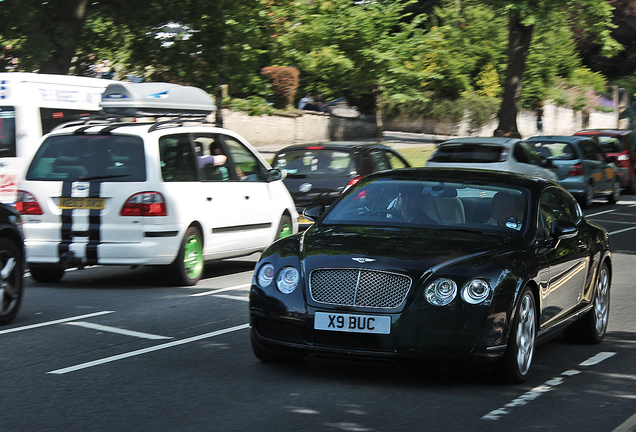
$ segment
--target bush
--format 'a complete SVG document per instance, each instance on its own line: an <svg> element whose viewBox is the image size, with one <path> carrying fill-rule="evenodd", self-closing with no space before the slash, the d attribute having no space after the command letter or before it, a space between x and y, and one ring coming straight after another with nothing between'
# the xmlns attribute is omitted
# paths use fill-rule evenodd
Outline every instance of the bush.
<svg viewBox="0 0 636 432"><path fill-rule="evenodd" d="M244 99L236 99L226 98L222 101L224 105L234 111L243 112L251 116L272 115L276 111L268 103L265 99L257 96L249 96Z"/></svg>
<svg viewBox="0 0 636 432"><path fill-rule="evenodd" d="M274 98L274 108L285 109L289 106L293 105L296 92L299 85L299 69L292 67L271 66L262 68L261 73L270 83Z"/></svg>

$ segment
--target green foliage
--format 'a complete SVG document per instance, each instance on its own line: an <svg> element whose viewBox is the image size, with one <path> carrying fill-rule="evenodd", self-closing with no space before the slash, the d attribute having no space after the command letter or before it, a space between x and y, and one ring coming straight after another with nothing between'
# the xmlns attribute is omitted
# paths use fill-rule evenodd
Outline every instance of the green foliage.
<svg viewBox="0 0 636 432"><path fill-rule="evenodd" d="M299 83L299 72L297 68L290 67L271 66L261 69L262 74L270 83L274 98L274 108L284 109L293 105L294 99Z"/></svg>
<svg viewBox="0 0 636 432"><path fill-rule="evenodd" d="M555 85L548 93L549 98L558 106L588 113L596 109L604 110L600 102L600 98L593 88L588 86L584 87L580 87L569 83L563 79L557 79Z"/></svg>
<svg viewBox="0 0 636 432"><path fill-rule="evenodd" d="M475 80L475 83L478 89L477 92L478 95L487 96L491 98L497 97L501 92L500 78L492 63L488 63L481 72L479 72Z"/></svg>
<svg viewBox="0 0 636 432"><path fill-rule="evenodd" d="M271 115L275 113L275 109L271 106L268 103L265 99L257 96L249 96L244 99L229 98L224 98L223 103L224 106L234 111L243 112L251 116Z"/></svg>

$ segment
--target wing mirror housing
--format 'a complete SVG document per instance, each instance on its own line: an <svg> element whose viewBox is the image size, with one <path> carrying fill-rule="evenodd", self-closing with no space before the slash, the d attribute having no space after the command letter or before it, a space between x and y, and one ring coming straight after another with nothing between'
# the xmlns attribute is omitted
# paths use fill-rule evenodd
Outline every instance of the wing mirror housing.
<svg viewBox="0 0 636 432"><path fill-rule="evenodd" d="M323 214L326 209L326 207L322 205L318 206L310 207L303 211L303 216L309 220L314 221L314 222Z"/></svg>
<svg viewBox="0 0 636 432"><path fill-rule="evenodd" d="M552 225L550 231L553 238L557 240L561 240L568 239L574 237L578 234L578 229L573 223L565 221L555 221Z"/></svg>
<svg viewBox="0 0 636 432"><path fill-rule="evenodd" d="M613 163L617 162L617 157L612 155L608 156L606 158L607 163Z"/></svg>
<svg viewBox="0 0 636 432"><path fill-rule="evenodd" d="M267 173L266 181L271 182L285 179L287 175L287 174L286 170L282 169L269 169Z"/></svg>

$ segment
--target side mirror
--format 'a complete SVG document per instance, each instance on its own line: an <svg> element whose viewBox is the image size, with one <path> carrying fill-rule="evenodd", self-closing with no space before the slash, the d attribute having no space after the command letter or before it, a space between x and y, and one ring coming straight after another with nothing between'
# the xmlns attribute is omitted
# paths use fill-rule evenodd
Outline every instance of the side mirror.
<svg viewBox="0 0 636 432"><path fill-rule="evenodd" d="M542 158L541 166L545 168L552 168L553 166L552 159L550 158Z"/></svg>
<svg viewBox="0 0 636 432"><path fill-rule="evenodd" d="M578 230L574 224L570 222L564 221L555 221L552 225L550 231L551 235L554 239L559 240L568 239L574 237L578 234Z"/></svg>
<svg viewBox="0 0 636 432"><path fill-rule="evenodd" d="M610 155L611 156L607 156L606 159L607 163L615 163L617 160L616 156Z"/></svg>
<svg viewBox="0 0 636 432"><path fill-rule="evenodd" d="M266 182L270 182L276 181L285 179L287 174L286 170L276 169L270 169L267 173Z"/></svg>
<svg viewBox="0 0 636 432"><path fill-rule="evenodd" d="M326 207L321 205L322 206L317 206L308 208L303 211L303 216L309 220L314 221L314 222L323 214L326 209Z"/></svg>

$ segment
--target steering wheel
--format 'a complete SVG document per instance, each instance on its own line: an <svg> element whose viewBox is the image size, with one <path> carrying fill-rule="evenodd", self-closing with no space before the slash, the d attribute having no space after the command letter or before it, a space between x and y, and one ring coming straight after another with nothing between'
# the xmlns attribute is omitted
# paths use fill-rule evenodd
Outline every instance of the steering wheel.
<svg viewBox="0 0 636 432"><path fill-rule="evenodd" d="M374 216L383 214L386 215L391 215L389 216L394 217L397 219L402 222L407 222L405 218L399 213L395 211L391 210L379 210L371 212L366 216L370 218Z"/></svg>

